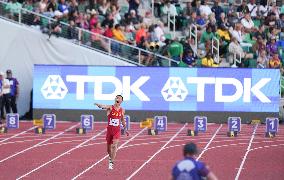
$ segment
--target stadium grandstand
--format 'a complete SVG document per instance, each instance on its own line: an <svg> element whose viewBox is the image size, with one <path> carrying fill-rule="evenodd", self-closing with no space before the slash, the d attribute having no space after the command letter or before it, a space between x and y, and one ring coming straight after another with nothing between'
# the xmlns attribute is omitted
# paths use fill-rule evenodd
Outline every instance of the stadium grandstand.
<svg viewBox="0 0 284 180"><path fill-rule="evenodd" d="M284 44L284 6L282 1L275 0L223 1L173 0L150 1L144 0L89 0L69 0L43 0L39 1L33 0L11 0L9 1L1 1L0 12L2 16L28 25L52 36L58 36L69 39L74 43L110 54L122 59L129 60L139 65L154 66L180 66L199 67L203 66L210 67L224 67L279 68L284 56L282 52Z"/></svg>
<svg viewBox="0 0 284 180"><path fill-rule="evenodd" d="M1 17L30 27L46 34L48 38L63 38L75 44L139 66L168 66L191 67L230 67L253 68L279 68L283 72L282 66L284 59L284 5L282 0L218 0L214 1L206 0L202 1L198 0L113 0L6 0L0 0L0 13Z"/></svg>

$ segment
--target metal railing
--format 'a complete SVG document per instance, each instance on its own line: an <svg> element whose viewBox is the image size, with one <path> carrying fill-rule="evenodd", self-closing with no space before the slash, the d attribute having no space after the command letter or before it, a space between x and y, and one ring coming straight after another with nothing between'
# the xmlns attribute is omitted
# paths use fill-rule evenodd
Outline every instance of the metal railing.
<svg viewBox="0 0 284 180"><path fill-rule="evenodd" d="M192 49L194 53L195 56L197 56L198 43L197 30L197 26L193 24L190 26L189 36L190 40L190 44L192 45L191 43L193 38L194 38L194 45L193 43Z"/></svg>
<svg viewBox="0 0 284 180"><path fill-rule="evenodd" d="M176 28L176 18L174 14L174 16L170 16L170 13L168 13L167 18L167 23L169 32L171 32L171 28L170 30L171 26L172 23L173 26L173 38L175 38Z"/></svg>
<svg viewBox="0 0 284 180"><path fill-rule="evenodd" d="M49 17L23 8L19 8L11 10L6 8L8 3L0 0L0 18L15 22L22 25L27 25L40 31L48 35L49 37L53 38L53 36L61 37L67 39L71 42L84 47L101 52L136 65L143 66L171 66L172 62L176 62L176 61L167 57L161 55L157 52L153 52L136 47L123 42L118 41L114 39L106 37L102 35L94 33L88 30L65 23L69 21L63 19L59 21ZM57 25L61 29L57 32L54 30Z"/></svg>
<svg viewBox="0 0 284 180"><path fill-rule="evenodd" d="M232 66L230 67L236 68L237 68L237 67L236 63L239 62L237 63L241 63L242 58L241 60L242 55L241 52L239 54L235 53L234 54L233 61L234 61ZM238 54L239 60L237 57Z"/></svg>
<svg viewBox="0 0 284 180"><path fill-rule="evenodd" d="M219 48L220 42L219 44L219 39L215 37L213 37L211 44L212 42L212 51L211 49L212 53L216 59L218 61L215 63L219 64L220 60Z"/></svg>

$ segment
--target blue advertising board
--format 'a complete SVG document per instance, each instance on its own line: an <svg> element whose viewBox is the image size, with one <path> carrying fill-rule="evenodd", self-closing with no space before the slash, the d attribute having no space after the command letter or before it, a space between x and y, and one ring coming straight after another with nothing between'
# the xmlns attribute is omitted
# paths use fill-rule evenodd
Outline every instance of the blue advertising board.
<svg viewBox="0 0 284 180"><path fill-rule="evenodd" d="M94 66L68 66L46 65L34 65L33 98L33 108L42 109L94 109L93 103L113 104L116 95L121 94L124 98L123 107L128 110L174 111L212 111L253 112L279 112L279 90L280 74L278 69L245 69L215 68L180 68L140 67L116 67Z"/></svg>

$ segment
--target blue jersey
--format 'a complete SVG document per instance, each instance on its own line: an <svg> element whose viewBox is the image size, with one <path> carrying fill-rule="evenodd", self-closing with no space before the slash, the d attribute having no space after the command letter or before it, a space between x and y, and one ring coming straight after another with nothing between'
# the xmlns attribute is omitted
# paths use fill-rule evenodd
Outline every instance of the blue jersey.
<svg viewBox="0 0 284 180"><path fill-rule="evenodd" d="M201 177L206 177L209 173L209 171L205 165L204 163L195 160L195 159L188 157L185 158L185 159L178 162L177 163L172 170L172 175L174 180L200 180L203 178Z"/></svg>
<svg viewBox="0 0 284 180"><path fill-rule="evenodd" d="M10 90L11 96L15 96L17 92L17 87L19 83L18 82L16 78L6 78L9 80L10 86Z"/></svg>

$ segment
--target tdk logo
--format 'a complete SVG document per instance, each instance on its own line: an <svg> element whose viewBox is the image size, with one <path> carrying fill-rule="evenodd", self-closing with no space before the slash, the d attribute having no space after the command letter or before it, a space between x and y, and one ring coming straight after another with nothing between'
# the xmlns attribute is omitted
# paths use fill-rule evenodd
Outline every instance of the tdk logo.
<svg viewBox="0 0 284 180"><path fill-rule="evenodd" d="M167 81L163 88L161 92L166 102L167 101L184 101L188 93L188 91L185 86L180 77L170 77Z"/></svg>
<svg viewBox="0 0 284 180"><path fill-rule="evenodd" d="M45 99L63 99L67 93L68 92L67 88L62 79L59 75L49 75L43 85L41 89L41 91Z"/></svg>
<svg viewBox="0 0 284 180"><path fill-rule="evenodd" d="M205 86L207 84L214 84L215 86L215 102L234 102L242 98L243 102L247 102L247 103L251 102L251 95L254 94L256 98L258 98L261 102L265 103L269 103L271 102L269 98L264 94L262 93L261 88L265 86L267 83L271 81L271 78L264 78L260 79L257 83L253 84L252 83L251 78L244 78L244 83L240 82L238 79L232 78L224 78L202 77L188 77L187 79L187 83L196 84L197 86L197 102L204 102L204 98ZM235 87L236 91L231 95L223 95L223 85L231 85Z"/></svg>
<svg viewBox="0 0 284 180"><path fill-rule="evenodd" d="M150 92L156 96L161 93L165 101L184 101L190 92L194 95L196 94L196 99L192 101L205 102L205 93L212 95L211 92L206 91L206 85L214 85L215 91L214 98L215 96L215 102L234 102L240 100L246 103L250 103L252 95L261 102L265 103L269 103L272 101L260 90L271 81L271 78L263 78L253 84L251 78L245 78L241 81L235 78L195 77L187 77L185 82L179 77L169 77L162 88L156 86L156 81L150 81L150 76L141 76L133 82L130 76L124 76L120 79L113 76L99 76L77 75L66 75L66 81L69 85L75 83L76 91L76 100L85 100L85 89L86 85L93 84L94 90L93 89L94 100L113 100L117 94L122 94L125 100L130 100L136 96L141 101L151 101L148 94L147 94L140 89L143 86L148 89L150 88L154 90L159 89L159 92ZM49 75L41 90L43 96L47 99L63 99L68 91L63 81L59 75ZM229 85L234 87L230 95L224 95L223 86L225 85ZM110 84L114 87L112 92L106 93L104 83ZM196 92L189 90L187 86L189 84L196 84Z"/></svg>

